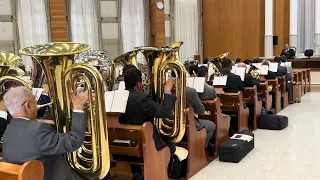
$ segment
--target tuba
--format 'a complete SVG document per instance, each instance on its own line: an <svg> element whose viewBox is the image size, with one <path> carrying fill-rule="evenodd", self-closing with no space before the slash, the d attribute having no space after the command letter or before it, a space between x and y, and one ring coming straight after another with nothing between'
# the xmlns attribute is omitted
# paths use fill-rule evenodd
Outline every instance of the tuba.
<svg viewBox="0 0 320 180"><path fill-rule="evenodd" d="M215 71L216 72L208 75L209 77L214 76L219 76L221 73L222 67L221 63L223 59L229 55L229 52L228 52L221 54L211 59L208 63L208 68L212 67Z"/></svg>
<svg viewBox="0 0 320 180"><path fill-rule="evenodd" d="M52 109L56 124L57 131L63 133L68 133L71 129L70 125L71 120L71 101L72 91L76 93L78 80L81 80L85 82L89 93L89 102L87 110L88 119L87 130L84 143L79 150L71 153L67 153L65 157L70 166L81 176L90 179L101 179L106 176L109 170L110 163L108 137L104 99L104 92L102 78L98 70L89 65L82 63L75 64L74 62L77 55L82 52L89 50L89 46L85 44L64 42L62 43L52 43L27 47L20 50L21 55L31 56L37 63L33 68L41 67L37 70L33 72L43 72L44 75L49 87L49 95L52 101Z"/></svg>
<svg viewBox="0 0 320 180"><path fill-rule="evenodd" d="M259 68L258 68L255 66L253 65L251 63L248 71L248 74L251 74L253 78L257 79L258 81L260 76Z"/></svg>

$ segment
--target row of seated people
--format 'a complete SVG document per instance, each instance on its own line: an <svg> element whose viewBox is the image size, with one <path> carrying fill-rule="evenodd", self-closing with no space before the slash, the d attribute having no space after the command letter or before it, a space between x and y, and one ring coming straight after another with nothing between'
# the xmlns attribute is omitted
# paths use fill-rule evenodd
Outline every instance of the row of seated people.
<svg viewBox="0 0 320 180"><path fill-rule="evenodd" d="M82 110L88 98L86 93L80 93L73 98L74 114L73 112L72 130L67 134L61 134L57 133L47 125L32 121L25 121L25 119L34 120L36 117L36 111L34 99L30 98L32 93L22 86L8 91L4 98L4 102L6 106L13 118L6 131L4 137L4 144L3 159L7 162L18 164L22 164L29 160L39 159L44 163L45 171L45 179L63 179L67 178L74 179L79 179L67 166L61 155L65 153L77 150L83 142L85 130L85 116ZM124 78L126 89L130 91L126 113L120 115L119 122L123 124L141 125L148 121L153 122L154 117L166 118L170 117L175 103L176 98L171 93L175 83L173 79L168 80L165 85L165 92L163 104L159 104L153 101L151 97L141 92L142 84L141 72L137 69L132 67L127 69L124 73ZM204 106L200 100L214 100L217 96L215 89L206 83L204 92L199 94L194 89L190 88L186 88L187 106L195 108L195 113L199 115L206 115ZM225 92L231 91L235 88L244 89L241 79L237 76L230 75L230 60L223 61L223 71L228 77L227 85L224 89ZM195 118L196 130L206 129L207 134L205 146L208 147L214 138L215 125L212 121L202 120ZM176 153L176 145L165 142L154 128L153 133L156 149L159 150L166 146L168 146L172 155ZM131 169L133 174L133 179L143 179L141 166L131 165ZM197 71L198 76L207 76L207 69L201 68ZM30 145L31 139L36 139L37 141ZM240 80L239 83L233 83L235 79ZM26 141L29 148L24 148ZM14 132L22 132L18 134ZM257 83L250 83L254 85Z"/></svg>

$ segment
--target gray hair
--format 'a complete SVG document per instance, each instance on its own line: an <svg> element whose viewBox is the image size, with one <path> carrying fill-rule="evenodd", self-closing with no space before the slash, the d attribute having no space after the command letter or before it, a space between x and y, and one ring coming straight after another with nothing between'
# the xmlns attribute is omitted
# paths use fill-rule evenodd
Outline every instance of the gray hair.
<svg viewBox="0 0 320 180"><path fill-rule="evenodd" d="M29 100L34 97L32 93L27 87L21 86L11 89L5 94L3 99L7 109L11 115L12 114L13 114L21 109L22 106L21 105L28 100Z"/></svg>
<svg viewBox="0 0 320 180"><path fill-rule="evenodd" d="M269 61L265 59L265 60L262 61L261 65L268 65L269 67Z"/></svg>

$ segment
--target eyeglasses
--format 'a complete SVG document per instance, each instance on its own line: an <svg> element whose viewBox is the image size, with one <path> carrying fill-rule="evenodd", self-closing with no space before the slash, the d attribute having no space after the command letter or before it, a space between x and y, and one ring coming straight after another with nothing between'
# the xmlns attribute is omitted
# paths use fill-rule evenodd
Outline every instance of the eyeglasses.
<svg viewBox="0 0 320 180"><path fill-rule="evenodd" d="M21 108L26 102L28 101L25 101L21 104Z"/></svg>

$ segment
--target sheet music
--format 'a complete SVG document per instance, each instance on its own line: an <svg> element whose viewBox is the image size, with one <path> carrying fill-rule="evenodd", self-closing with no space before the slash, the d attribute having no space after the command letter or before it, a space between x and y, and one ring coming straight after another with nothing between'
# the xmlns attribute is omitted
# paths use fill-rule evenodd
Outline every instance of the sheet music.
<svg viewBox="0 0 320 180"><path fill-rule="evenodd" d="M213 80L213 85L220 85L225 86L227 82L227 76L224 76L220 77L215 77Z"/></svg>
<svg viewBox="0 0 320 180"><path fill-rule="evenodd" d="M278 67L278 63L270 63L269 66L269 70L272 72L277 72Z"/></svg>
<svg viewBox="0 0 320 180"><path fill-rule="evenodd" d="M282 61L281 66L285 67L285 65L292 67L291 66L292 62L283 62Z"/></svg>
<svg viewBox="0 0 320 180"><path fill-rule="evenodd" d="M232 66L232 68L231 73L236 74L236 66Z"/></svg>
<svg viewBox="0 0 320 180"><path fill-rule="evenodd" d="M268 65L262 65L260 69L260 74L263 75L268 75L268 71L269 69Z"/></svg>
<svg viewBox="0 0 320 180"><path fill-rule="evenodd" d="M262 63L252 63L252 65L253 65L259 69L261 69Z"/></svg>
<svg viewBox="0 0 320 180"><path fill-rule="evenodd" d="M126 109L126 107L129 95L130 92L126 90L119 90L115 91L109 91L105 92L105 104L106 112L116 112L125 113Z"/></svg>
<svg viewBox="0 0 320 180"><path fill-rule="evenodd" d="M38 101L44 89L42 88L32 88L32 91L34 96L36 100L37 101Z"/></svg>
<svg viewBox="0 0 320 180"><path fill-rule="evenodd" d="M237 67L235 71L235 74L239 76L240 76L241 80L244 81L245 73L245 71L246 69L242 67Z"/></svg>
<svg viewBox="0 0 320 180"><path fill-rule="evenodd" d="M197 90L195 91L202 93L204 90L204 85L206 80L205 77L190 77L188 78L187 79L187 86L193 88Z"/></svg>
<svg viewBox="0 0 320 180"><path fill-rule="evenodd" d="M124 81L120 81L119 84L118 90L125 90L125 82Z"/></svg>

